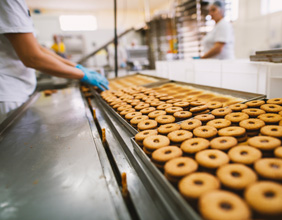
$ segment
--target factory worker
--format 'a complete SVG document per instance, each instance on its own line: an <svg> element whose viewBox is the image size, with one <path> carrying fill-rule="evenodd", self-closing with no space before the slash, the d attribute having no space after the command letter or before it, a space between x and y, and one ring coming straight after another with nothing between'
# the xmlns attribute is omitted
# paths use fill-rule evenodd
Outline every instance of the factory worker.
<svg viewBox="0 0 282 220"><path fill-rule="evenodd" d="M204 54L201 58L204 59L204 58L223 59L234 59L234 47L233 49L234 39L233 30L231 24L227 21L224 18L224 3L220 1L215 1L209 8L209 13L212 18L216 23L214 29L211 31L203 38Z"/></svg>
<svg viewBox="0 0 282 220"><path fill-rule="evenodd" d="M36 87L36 80L35 69L54 76L72 79L78 79L81 81L100 88L101 90L108 89L108 80L96 72L88 70L88 69L64 59L52 52L40 46L33 34L34 30L32 20L27 6L24 0L1 0L0 3L0 120L10 111L18 107L24 103L34 91Z"/></svg>

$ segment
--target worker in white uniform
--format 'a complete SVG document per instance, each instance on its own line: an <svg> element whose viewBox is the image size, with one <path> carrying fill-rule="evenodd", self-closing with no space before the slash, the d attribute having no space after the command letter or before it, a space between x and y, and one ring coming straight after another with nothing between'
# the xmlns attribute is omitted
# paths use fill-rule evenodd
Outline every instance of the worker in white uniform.
<svg viewBox="0 0 282 220"><path fill-rule="evenodd" d="M99 87L101 90L108 89L108 80L98 73L66 60L44 48L40 46L33 34L34 30L32 20L27 6L24 0L1 0L0 3L0 121L5 117L8 112L18 107L24 103L34 91L36 87L36 80L35 69L54 76L72 79L78 79L91 85Z"/></svg>
<svg viewBox="0 0 282 220"><path fill-rule="evenodd" d="M224 19L224 3L220 1L216 1L210 5L209 9L209 13L214 21L216 22L214 29L211 31L203 38L204 54L201 58L202 59L208 58L219 59L234 59L234 47L233 49L234 42L234 38L233 31L232 27L230 23Z"/></svg>

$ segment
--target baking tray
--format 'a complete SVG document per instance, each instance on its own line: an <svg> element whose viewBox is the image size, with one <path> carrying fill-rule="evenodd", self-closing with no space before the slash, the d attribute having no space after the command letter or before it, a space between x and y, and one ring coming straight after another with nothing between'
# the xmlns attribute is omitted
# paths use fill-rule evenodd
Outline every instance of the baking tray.
<svg viewBox="0 0 282 220"><path fill-rule="evenodd" d="M189 204L172 185L165 177L160 171L159 169L154 166L147 155L143 151L140 146L136 143L134 137L132 137L131 140L134 150L139 158L146 167L147 172L150 172L150 175L142 169L144 176L148 178L148 182L150 182L158 195L160 196L163 203L168 206L172 209L173 213L177 213L177 219L182 219L199 220L203 219L199 215Z"/></svg>
<svg viewBox="0 0 282 220"><path fill-rule="evenodd" d="M240 91L227 89L224 88L214 87L202 85L191 83L182 82L178 81L170 80L167 82L157 82L152 85L149 84L144 86L144 87L151 88L158 87L168 83L174 83L185 86L191 86L197 89L207 90L207 92L215 92L223 95L227 95L232 96L236 98L240 98L245 99L247 100L245 102L254 100L266 98L266 95L262 94L253 93Z"/></svg>
<svg viewBox="0 0 282 220"><path fill-rule="evenodd" d="M168 81L163 81L147 84L149 85L142 85L148 88L152 88L160 86L169 83L175 83L181 85L192 86L197 89L201 89L213 92L216 92L220 94L233 96L234 97L246 99L247 100L240 103L244 103L248 101L260 99L265 99L266 95L251 93L244 92L213 87L194 84L170 80L166 80ZM99 100L103 107L113 114L130 132L134 137L138 132L135 128L134 128L122 117L112 108L108 105L108 103L104 100L103 99L98 92L93 89L92 90L92 91L95 96ZM186 121L184 120L176 122L180 124L182 121ZM142 75L144 74L139 74Z"/></svg>
<svg viewBox="0 0 282 220"><path fill-rule="evenodd" d="M158 85L160 83L167 83L171 80L165 78L154 76L144 74L140 73L137 72L137 73L124 76L115 78L109 79L109 82L113 81L117 79L119 80L121 79L125 79L129 77L138 76L136 75L141 76L142 76L155 79L158 80L158 81L150 83L138 85L136 86L145 86L143 87Z"/></svg>

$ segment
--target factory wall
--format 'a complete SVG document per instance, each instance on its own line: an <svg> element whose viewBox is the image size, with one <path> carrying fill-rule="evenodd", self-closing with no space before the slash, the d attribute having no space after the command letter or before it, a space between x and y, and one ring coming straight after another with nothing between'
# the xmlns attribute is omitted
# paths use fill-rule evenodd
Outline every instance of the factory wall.
<svg viewBox="0 0 282 220"><path fill-rule="evenodd" d="M265 15L261 14L261 0L239 0L239 15L238 19L233 23L235 38L235 52L236 58L247 58L257 50L265 50L276 47L282 47L282 11Z"/></svg>

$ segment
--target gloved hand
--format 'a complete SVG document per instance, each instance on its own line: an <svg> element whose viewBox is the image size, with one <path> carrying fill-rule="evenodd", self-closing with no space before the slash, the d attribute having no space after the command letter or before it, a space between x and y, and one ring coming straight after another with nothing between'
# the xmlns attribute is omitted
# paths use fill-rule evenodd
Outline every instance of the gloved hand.
<svg viewBox="0 0 282 220"><path fill-rule="evenodd" d="M196 57L192 57L192 59L201 59L201 57L199 56L194 56Z"/></svg>
<svg viewBox="0 0 282 220"><path fill-rule="evenodd" d="M81 80L81 82L87 83L91 85L96 86L101 90L104 91L106 88L107 90L109 89L108 84L109 84L107 79L105 77L94 71L92 71L86 68L79 64L75 67L83 71L84 75L84 76Z"/></svg>

